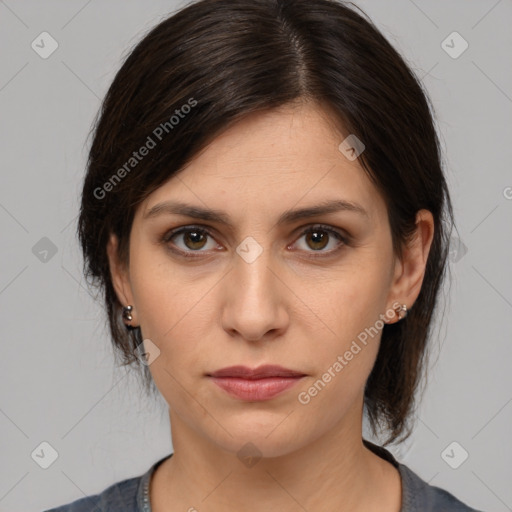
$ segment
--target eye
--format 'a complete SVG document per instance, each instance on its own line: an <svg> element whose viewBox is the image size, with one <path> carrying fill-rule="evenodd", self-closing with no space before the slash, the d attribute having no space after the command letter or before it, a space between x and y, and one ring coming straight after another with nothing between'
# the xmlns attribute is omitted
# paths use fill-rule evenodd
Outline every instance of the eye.
<svg viewBox="0 0 512 512"><path fill-rule="evenodd" d="M199 254L194 254L218 249L210 232L206 229L196 226L188 226L172 230L163 235L161 242L166 245L173 252L177 253L181 256L193 258L201 255ZM310 254L310 257L317 257L328 256L340 250L343 246L347 245L349 240L348 235L344 235L340 232L329 226L321 225L315 225L303 231L297 240L304 238L305 243L298 249L310 253L320 253L318 254ZM323 250L330 245L335 246L328 250ZM295 242L287 247L289 248L298 243Z"/></svg>
<svg viewBox="0 0 512 512"><path fill-rule="evenodd" d="M348 238L336 230L328 226L320 225L315 225L302 232L301 237L297 240L301 240L304 236L304 243L302 246L306 252L321 253L319 254L312 254L313 257L329 255L337 251L348 242ZM331 245L331 250L323 250L330 245Z"/></svg>
<svg viewBox="0 0 512 512"><path fill-rule="evenodd" d="M215 245L214 243L212 247L208 247L208 237L212 238L210 234L207 230L198 227L190 226L172 231L164 235L163 242L166 243L170 242L174 239L181 240L183 244L181 247L178 243L172 242L172 244L178 248L178 252L182 253L185 257L190 255L186 253L195 252L206 252L201 249L208 248L205 250L214 249Z"/></svg>

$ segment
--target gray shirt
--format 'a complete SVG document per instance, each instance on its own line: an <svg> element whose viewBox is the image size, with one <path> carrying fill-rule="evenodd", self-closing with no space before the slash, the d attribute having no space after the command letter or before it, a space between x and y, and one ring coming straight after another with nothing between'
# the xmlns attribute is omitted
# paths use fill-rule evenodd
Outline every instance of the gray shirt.
<svg viewBox="0 0 512 512"><path fill-rule="evenodd" d="M151 475L162 462L172 456L171 454L164 457L151 466L143 475L124 480L112 485L99 494L83 498L66 505L51 509L45 512L152 512L149 500L149 484ZM429 485L405 465L398 462L390 452L384 448L363 440L364 444L376 454L392 463L399 471L402 482L402 505L399 512L483 512L465 505L450 493L438 487Z"/></svg>

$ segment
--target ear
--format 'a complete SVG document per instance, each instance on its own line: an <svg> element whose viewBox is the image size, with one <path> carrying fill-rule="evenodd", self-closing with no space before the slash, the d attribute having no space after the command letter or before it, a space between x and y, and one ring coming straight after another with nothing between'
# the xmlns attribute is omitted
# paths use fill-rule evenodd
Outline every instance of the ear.
<svg viewBox="0 0 512 512"><path fill-rule="evenodd" d="M390 304L389 309L394 303L404 304L409 308L411 308L419 295L425 274L427 260L432 242L434 233L434 223L432 213L427 210L423 209L417 212L416 219L416 230L412 238L403 251L403 257L401 260L397 259L395 266L395 271L389 295Z"/></svg>
<svg viewBox="0 0 512 512"><path fill-rule="evenodd" d="M117 236L111 233L107 246L107 253L112 283L118 299L122 306L134 305L134 300L130 282L129 269L120 261L118 253L118 240ZM135 306L132 312L132 318L131 325L137 325Z"/></svg>

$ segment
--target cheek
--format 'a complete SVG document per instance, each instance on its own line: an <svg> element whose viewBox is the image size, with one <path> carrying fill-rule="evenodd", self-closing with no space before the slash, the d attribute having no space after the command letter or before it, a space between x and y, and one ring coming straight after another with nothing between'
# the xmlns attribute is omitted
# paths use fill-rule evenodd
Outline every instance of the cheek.
<svg viewBox="0 0 512 512"><path fill-rule="evenodd" d="M297 399L298 409L306 414L305 419L322 417L326 425L333 425L352 411L356 418L359 413L357 409L362 403L365 385L376 359L380 343L382 325L378 322L379 310L361 297L363 289L360 296L351 300L343 292L338 292L339 299L336 303L339 309L331 307L332 314L324 321L331 328L322 331L323 335L317 329L314 342L304 347L305 360L314 361L315 373L305 381L298 394ZM366 295L367 300L372 295ZM330 297L337 297L334 293Z"/></svg>
<svg viewBox="0 0 512 512"><path fill-rule="evenodd" d="M152 246L145 248L141 242L137 248L133 248L130 264L130 274L134 296L137 306L138 319L146 332L163 341L167 337L175 330L175 326L179 325L186 316L188 311L193 312L193 308L201 299L204 294L201 291L203 287L201 281L191 279L193 272L184 273L177 264L173 263L163 248Z"/></svg>
<svg viewBox="0 0 512 512"><path fill-rule="evenodd" d="M338 339L338 344L341 348L348 340L357 336L362 330L375 324L380 314L384 312L386 306L385 302L388 291L388 286L385 268L377 262L364 264L363 258L359 258L359 262L344 266L341 272L326 275L325 279L315 282L315 294L310 294L308 299L312 309L317 315L326 328L325 332Z"/></svg>
<svg viewBox="0 0 512 512"><path fill-rule="evenodd" d="M362 268L354 268L344 269L343 275L331 276L323 282L319 282L315 294L309 296L309 304L314 315L310 313L311 320L316 322L317 327L312 334L314 342L305 346L307 360L314 361L320 390L325 383L325 388L329 392L322 392L325 398L332 393L341 399L345 396L352 395L363 387L375 361L378 352L382 329L384 325L380 315L385 312L385 299L387 291L383 277L384 269L377 266Z"/></svg>
<svg viewBox="0 0 512 512"><path fill-rule="evenodd" d="M158 279L143 281L139 287L140 315L143 336L152 340L160 351L159 355L149 367L154 382L168 404L184 418L204 414L204 410L199 406L199 402L191 399L191 393L195 396L197 383L201 381L208 366L208 357L211 352L211 333L214 320L211 299L200 286L180 286L176 278L165 280L160 275ZM185 293L178 293L180 289L188 291Z"/></svg>
<svg viewBox="0 0 512 512"><path fill-rule="evenodd" d="M196 377L207 368L205 361L207 354L207 346L211 341L211 333L216 321L214 297L214 286L219 277L215 274L210 273L209 277L201 276L199 266L197 272L184 271L176 264L172 265L163 255L148 252L147 254L140 254L133 258L132 286L137 307L138 319L142 328L143 336L152 340L158 347L160 351L159 357L150 368L156 379L156 373L167 370L170 374L180 376L180 380ZM173 380L163 375L166 380Z"/></svg>

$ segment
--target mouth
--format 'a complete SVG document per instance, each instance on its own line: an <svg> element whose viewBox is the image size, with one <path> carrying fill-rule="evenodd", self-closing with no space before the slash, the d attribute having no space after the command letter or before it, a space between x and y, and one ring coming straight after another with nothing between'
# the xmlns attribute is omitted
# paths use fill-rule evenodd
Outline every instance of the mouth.
<svg viewBox="0 0 512 512"><path fill-rule="evenodd" d="M239 399L247 401L261 401L268 400L282 393L297 384L307 374L279 366L273 365L265 365L254 369L243 366L235 366L222 369L214 372L207 375L214 383L230 395Z"/></svg>
<svg viewBox="0 0 512 512"><path fill-rule="evenodd" d="M218 370L206 375L216 378L223 378L227 377L240 378L248 380L253 380L267 378L292 378L305 376L305 374L301 372L289 369L276 365L263 365L253 369L240 365L236 365Z"/></svg>

